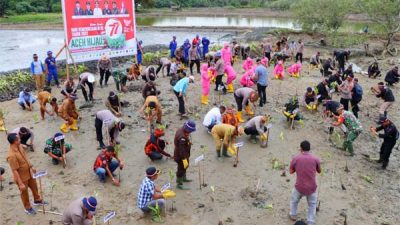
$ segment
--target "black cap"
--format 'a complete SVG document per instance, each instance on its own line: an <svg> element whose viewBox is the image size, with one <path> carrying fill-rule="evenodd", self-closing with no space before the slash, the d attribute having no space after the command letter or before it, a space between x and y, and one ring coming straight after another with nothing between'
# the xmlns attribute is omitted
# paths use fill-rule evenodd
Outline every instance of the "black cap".
<svg viewBox="0 0 400 225"><path fill-rule="evenodd" d="M387 117L383 115L382 115L379 117L378 124L383 124L387 119Z"/></svg>
<svg viewBox="0 0 400 225"><path fill-rule="evenodd" d="M152 177L160 173L161 172L154 167L150 167L146 169L146 176L151 177Z"/></svg>

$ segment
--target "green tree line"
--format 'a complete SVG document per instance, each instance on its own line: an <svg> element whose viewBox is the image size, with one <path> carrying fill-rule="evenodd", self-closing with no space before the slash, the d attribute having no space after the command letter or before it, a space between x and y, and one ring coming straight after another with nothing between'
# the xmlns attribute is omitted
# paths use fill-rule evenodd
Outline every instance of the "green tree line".
<svg viewBox="0 0 400 225"><path fill-rule="evenodd" d="M17 14L32 13L61 12L61 1L59 0L0 0L0 17L2 17L8 14Z"/></svg>

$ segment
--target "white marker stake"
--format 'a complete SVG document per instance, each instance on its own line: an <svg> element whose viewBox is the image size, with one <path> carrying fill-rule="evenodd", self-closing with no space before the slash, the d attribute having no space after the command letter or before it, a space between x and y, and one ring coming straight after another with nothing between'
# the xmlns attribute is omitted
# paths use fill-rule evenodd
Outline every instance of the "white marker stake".
<svg viewBox="0 0 400 225"><path fill-rule="evenodd" d="M34 174L33 173L33 178L35 179L39 179L40 191L40 192L42 199L42 204L44 201L43 199L44 194L43 193L42 186L41 177L45 176L47 175L47 171L40 171L38 172ZM43 213L44 214L46 213L45 209L45 205L43 203L42 205Z"/></svg>
<svg viewBox="0 0 400 225"><path fill-rule="evenodd" d="M195 165L198 165L198 169L199 181L199 185L201 191L202 188L201 173L201 163L200 163L203 159L204 161L204 156L203 154L195 158Z"/></svg>
<svg viewBox="0 0 400 225"><path fill-rule="evenodd" d="M111 212L104 217L104 224L107 223L108 223L108 225L112 224L111 223L110 220L117 214L113 211L114 212Z"/></svg>
<svg viewBox="0 0 400 225"><path fill-rule="evenodd" d="M237 149L235 162L233 166L236 167L237 167L237 165L239 161L239 154L240 146L241 148L244 144L244 142L238 142L240 143L235 143L234 145Z"/></svg>

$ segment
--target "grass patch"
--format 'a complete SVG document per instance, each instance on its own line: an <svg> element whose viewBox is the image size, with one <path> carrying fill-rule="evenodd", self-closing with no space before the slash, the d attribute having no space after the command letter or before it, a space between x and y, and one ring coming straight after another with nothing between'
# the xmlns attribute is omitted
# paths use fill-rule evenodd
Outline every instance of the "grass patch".
<svg viewBox="0 0 400 225"><path fill-rule="evenodd" d="M32 14L11 15L5 18L0 18L0 24L11 24L30 23L40 23L44 22L61 23L63 22L63 18L61 13L35 13L33 14Z"/></svg>

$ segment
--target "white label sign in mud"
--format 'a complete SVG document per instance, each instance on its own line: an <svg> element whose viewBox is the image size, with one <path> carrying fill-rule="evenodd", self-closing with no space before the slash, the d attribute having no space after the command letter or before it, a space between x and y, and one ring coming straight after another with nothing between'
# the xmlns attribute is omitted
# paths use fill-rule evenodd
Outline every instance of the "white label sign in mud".
<svg viewBox="0 0 400 225"><path fill-rule="evenodd" d="M196 158L195 159L195 165L197 165L200 161L204 160L204 155L201 155Z"/></svg>
<svg viewBox="0 0 400 225"><path fill-rule="evenodd" d="M104 223L106 223L116 215L117 214L113 211L114 212L111 212L104 217Z"/></svg>
<svg viewBox="0 0 400 225"><path fill-rule="evenodd" d="M33 173L33 178L36 179L38 179L39 178L47 175L47 171L40 171L38 172L34 174Z"/></svg>
<svg viewBox="0 0 400 225"><path fill-rule="evenodd" d="M272 124L269 124L266 126L267 128L268 129L272 128Z"/></svg>
<svg viewBox="0 0 400 225"><path fill-rule="evenodd" d="M240 143L236 143L233 145L237 148L243 147L244 146L244 142L238 142Z"/></svg>
<svg viewBox="0 0 400 225"><path fill-rule="evenodd" d="M163 185L160 190L161 192L165 192L166 190L170 189L171 185L172 184L168 183L164 185Z"/></svg>

